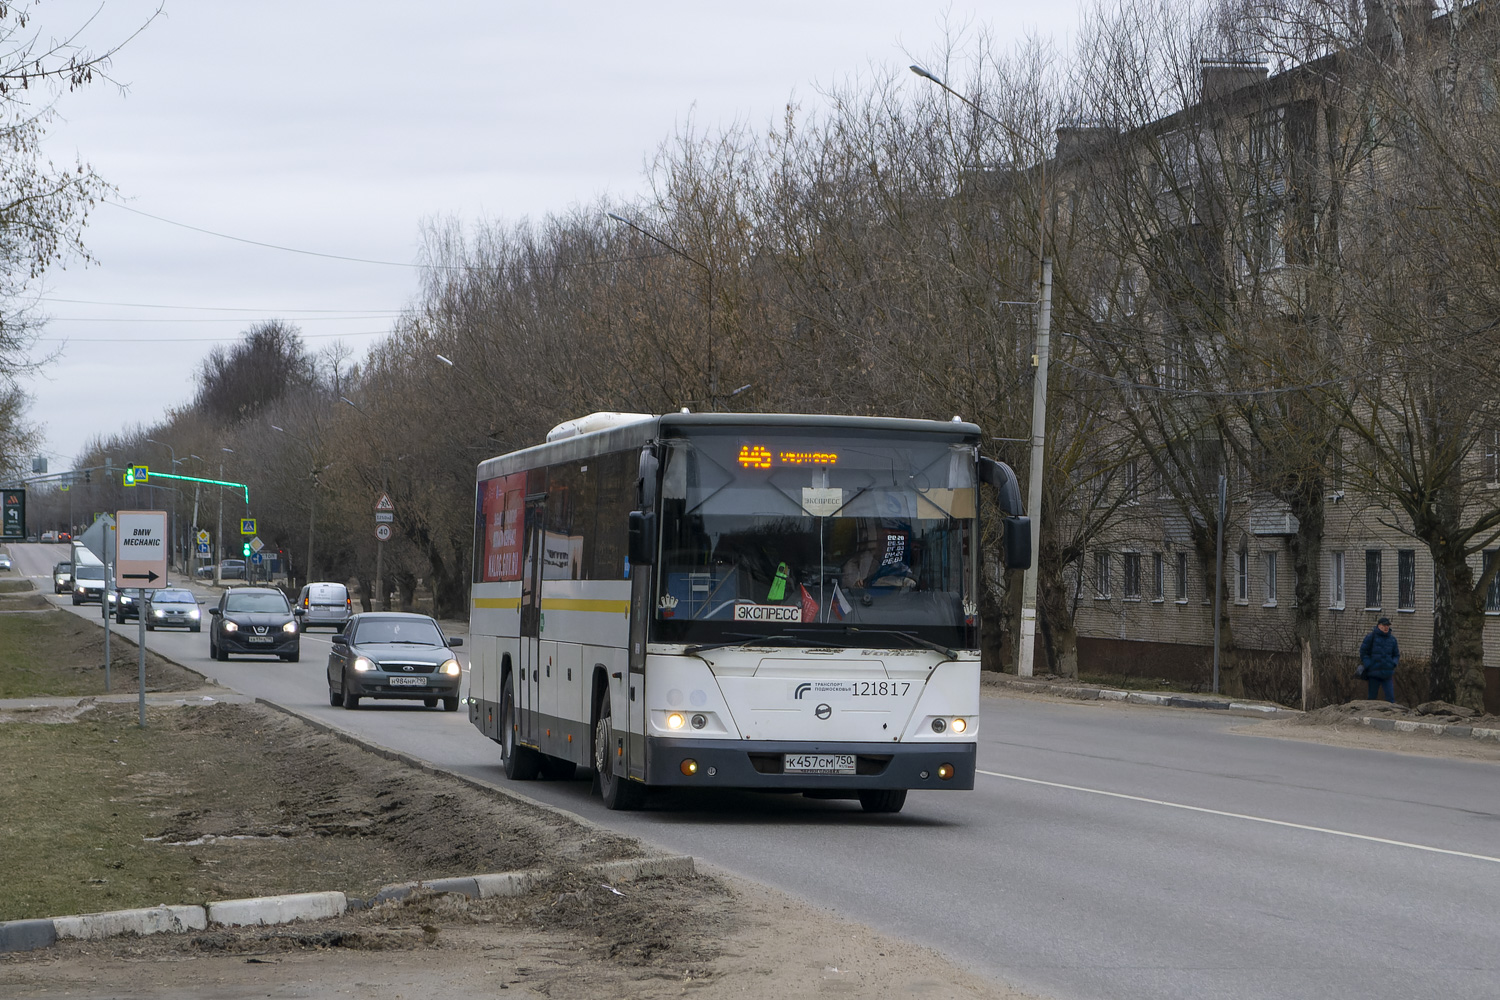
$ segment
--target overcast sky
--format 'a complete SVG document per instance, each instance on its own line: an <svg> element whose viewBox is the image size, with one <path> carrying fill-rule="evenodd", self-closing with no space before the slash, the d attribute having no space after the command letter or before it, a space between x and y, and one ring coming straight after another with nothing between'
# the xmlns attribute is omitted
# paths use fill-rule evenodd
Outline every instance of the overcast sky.
<svg viewBox="0 0 1500 1000"><path fill-rule="evenodd" d="M101 205L91 218L85 240L99 263L51 272L40 287L48 323L37 351L61 350L60 358L27 384L53 472L65 469L90 437L153 422L192 397L194 372L207 350L257 321L275 317L296 322L315 350L340 338L361 355L417 291L417 272L408 266L353 263L249 245L186 227L287 247L409 265L415 258L423 219L534 219L609 195L626 199L642 191L644 162L689 118L706 130L737 120L761 127L779 119L789 98L816 110L819 87L938 51L947 26L987 27L999 40L1018 39L1028 29L1062 40L1077 26L1074 1L759 0L755 4L474 0L225 3L167 0L163 13L117 55L111 73L128 91L103 83L62 98L46 151L57 162L79 157L95 167L133 210ZM127 36L156 10L155 2L108 0L85 37L96 51ZM81 3L46 3L32 23L46 35L74 30L93 8Z"/></svg>

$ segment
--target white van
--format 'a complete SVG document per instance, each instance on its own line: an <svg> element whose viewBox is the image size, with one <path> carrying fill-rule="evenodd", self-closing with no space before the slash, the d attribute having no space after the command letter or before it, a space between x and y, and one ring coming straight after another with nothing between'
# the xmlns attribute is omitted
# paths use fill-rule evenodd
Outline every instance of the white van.
<svg viewBox="0 0 1500 1000"><path fill-rule="evenodd" d="M345 623L352 614L352 600L345 584L328 582L314 582L301 588L296 607L303 611L302 628L306 630L314 626L330 626L336 631L342 630Z"/></svg>

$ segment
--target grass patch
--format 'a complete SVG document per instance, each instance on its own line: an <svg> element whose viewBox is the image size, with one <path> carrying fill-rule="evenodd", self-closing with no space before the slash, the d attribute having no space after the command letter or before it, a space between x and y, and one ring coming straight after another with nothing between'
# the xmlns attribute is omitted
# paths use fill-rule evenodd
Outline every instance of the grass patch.
<svg viewBox="0 0 1500 1000"><path fill-rule="evenodd" d="M0 895L0 920L295 892L338 890L364 895L390 882L572 864L639 855L639 846L626 838L584 829L557 816L373 754L260 705L218 703L196 707L152 707L143 731L131 704L99 703L70 722L0 721L0 857L8 858Z"/></svg>
<svg viewBox="0 0 1500 1000"><path fill-rule="evenodd" d="M35 588L30 580L22 579L8 579L4 580L0 580L0 594L11 594L31 591Z"/></svg>
<svg viewBox="0 0 1500 1000"><path fill-rule="evenodd" d="M1146 678L1129 676L1086 673L1080 673L1076 681L1087 686L1123 690L1150 691L1154 692L1171 690L1184 691L1196 691L1198 686L1161 678Z"/></svg>
<svg viewBox="0 0 1500 1000"><path fill-rule="evenodd" d="M46 612L0 613L0 699L46 696L96 695L104 693L104 628L61 609ZM191 690L202 686L203 678L148 651L146 685L148 691ZM112 640L112 690L117 693L137 692L138 646L115 635ZM31 599L45 603L40 594Z"/></svg>

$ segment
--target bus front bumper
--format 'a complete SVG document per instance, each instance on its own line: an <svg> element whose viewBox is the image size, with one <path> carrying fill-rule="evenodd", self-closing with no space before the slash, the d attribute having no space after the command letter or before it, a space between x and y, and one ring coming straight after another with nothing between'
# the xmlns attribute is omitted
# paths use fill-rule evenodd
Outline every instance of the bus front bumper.
<svg viewBox="0 0 1500 1000"><path fill-rule="evenodd" d="M930 789L971 790L975 785L976 743L927 744L867 743L798 743L687 739L647 737L647 784L655 786L706 787L795 790ZM856 773L814 773L785 770L789 757L853 755Z"/></svg>

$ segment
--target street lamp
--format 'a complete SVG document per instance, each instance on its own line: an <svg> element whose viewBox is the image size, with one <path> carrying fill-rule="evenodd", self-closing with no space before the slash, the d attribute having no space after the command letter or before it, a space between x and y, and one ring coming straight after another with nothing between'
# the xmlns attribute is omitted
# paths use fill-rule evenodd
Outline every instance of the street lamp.
<svg viewBox="0 0 1500 1000"><path fill-rule="evenodd" d="M1023 577L1022 616L1017 668L1018 676L1028 677L1034 674L1034 649L1037 621L1037 591L1040 547L1042 488L1045 460L1046 397L1050 347L1052 261L1045 253L1046 151L1039 148L1037 160L1039 167L1038 236L1041 271L1040 307L1037 321L1034 388L1027 509L1030 515L1032 560ZM1006 132L1012 139L1023 143L1027 141L1002 121L969 98L953 90L943 80L915 63L909 67L913 73L937 85L947 93L959 99Z"/></svg>
<svg viewBox="0 0 1500 1000"><path fill-rule="evenodd" d="M609 218L659 244L674 254L702 269L706 276L705 306L706 312L706 328L708 347L709 400L709 409L714 412L717 408L717 372L715 363L713 317L713 270L708 264L646 229L615 213L606 213Z"/></svg>

